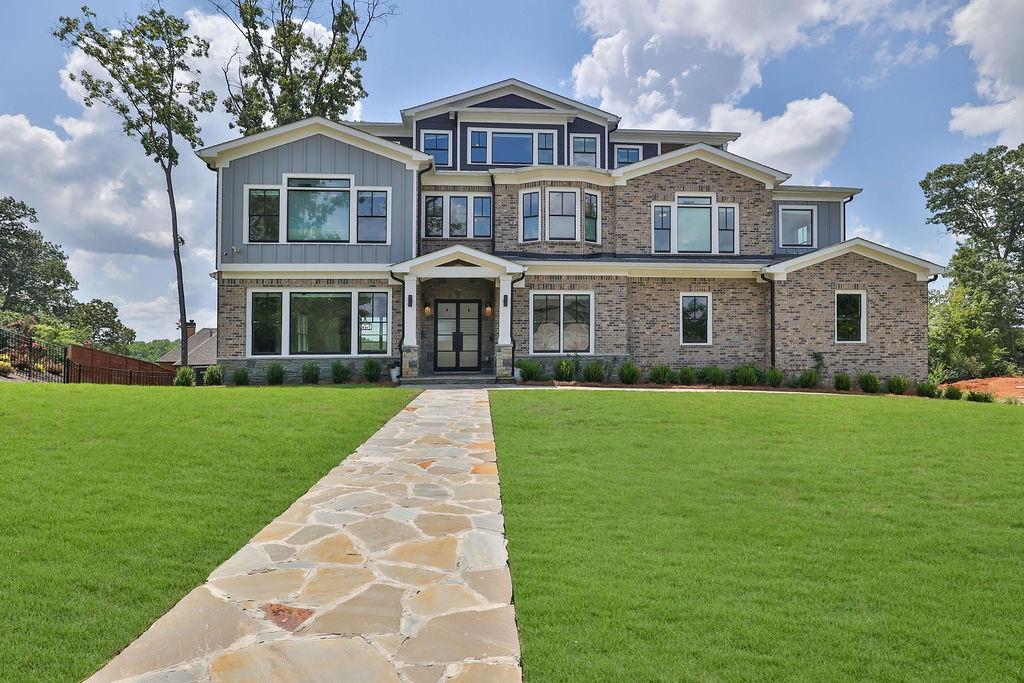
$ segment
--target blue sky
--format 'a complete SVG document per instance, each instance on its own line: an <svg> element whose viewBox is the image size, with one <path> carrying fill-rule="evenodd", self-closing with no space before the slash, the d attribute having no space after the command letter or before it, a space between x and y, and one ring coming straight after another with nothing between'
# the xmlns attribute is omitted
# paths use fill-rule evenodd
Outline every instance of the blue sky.
<svg viewBox="0 0 1024 683"><path fill-rule="evenodd" d="M400 108L512 76L615 111L631 126L725 128L745 134L732 150L791 173L801 182L859 186L865 189L849 207L850 231L943 262L954 248L940 227L928 225L919 181L928 170L1001 142L1018 145L1024 138L1024 52L1014 28L1024 24L1024 3L1019 0L777 0L580 0L576 2L519 2L514 6L464 1L399 2L399 15L375 31L363 80L369 94L357 114L364 120L396 120ZM76 13L81 0L5 3L0 15L0 141L0 194L11 193L38 208L44 235L64 245L84 297L112 298L142 338L174 336L173 271L168 253L166 199L154 167L103 111L86 111L61 69L83 67L82 57L67 53L49 34L60 13ZM189 158L178 171L187 246L186 276L190 309L201 325L214 325L215 289L207 273L213 269L213 174ZM165 0L164 7L190 18L196 31L229 52L231 32L205 1ZM112 21L139 8L137 3L103 0L89 3L102 19ZM233 136L220 113L203 122L208 145ZM218 86L215 68L205 68L209 86Z"/></svg>

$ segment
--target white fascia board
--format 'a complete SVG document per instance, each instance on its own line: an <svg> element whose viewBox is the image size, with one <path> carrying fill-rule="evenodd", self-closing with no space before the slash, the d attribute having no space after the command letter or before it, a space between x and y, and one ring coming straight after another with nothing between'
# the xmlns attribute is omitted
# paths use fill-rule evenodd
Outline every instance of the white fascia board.
<svg viewBox="0 0 1024 683"><path fill-rule="evenodd" d="M557 275L561 274L601 276L650 277L671 277L684 278L703 277L757 279L761 271L760 266L749 264L712 263L620 263L593 261L559 261L522 259L519 263L528 268L529 275Z"/></svg>
<svg viewBox="0 0 1024 683"><path fill-rule="evenodd" d="M454 245L447 248L425 254L409 260L393 264L390 269L396 273L410 273L413 269L430 268L436 267L454 259L463 260L478 266L499 269L506 273L519 273L525 270L521 264L462 245ZM455 273L454 267L446 269Z"/></svg>
<svg viewBox="0 0 1024 683"><path fill-rule="evenodd" d="M858 194L862 192L862 188L833 186L793 186L781 185L776 187L773 193L773 199L777 201L840 201Z"/></svg>
<svg viewBox="0 0 1024 683"><path fill-rule="evenodd" d="M520 123L562 125L575 119L578 112L563 110L519 109L467 107L449 110L458 113L458 119L460 123Z"/></svg>
<svg viewBox="0 0 1024 683"><path fill-rule="evenodd" d="M627 180L670 167L694 159L700 159L721 167L763 182L766 188L771 189L790 178L790 174L785 173L734 154L703 143L698 143L666 153L611 171L618 184L624 184Z"/></svg>
<svg viewBox="0 0 1024 683"><path fill-rule="evenodd" d="M435 170L421 175L421 187L469 186L476 187L491 187L490 171L443 171Z"/></svg>
<svg viewBox="0 0 1024 683"><path fill-rule="evenodd" d="M736 132L710 131L684 131L649 129L630 129L618 128L610 133L609 138L610 142L663 142L687 144L695 144L701 142L718 145L734 141L740 137L740 133Z"/></svg>
<svg viewBox="0 0 1024 683"><path fill-rule="evenodd" d="M947 268L921 258L857 237L838 244L823 248L764 268L762 271L773 280L786 280L789 273L850 253L854 253L915 274L918 281L927 281L933 276L945 274Z"/></svg>
<svg viewBox="0 0 1024 683"><path fill-rule="evenodd" d="M570 181L585 182L601 186L613 186L615 183L610 172L606 170L592 167L572 166L546 166L528 166L513 168L491 169L495 184L504 185L516 185L529 182L544 181Z"/></svg>
<svg viewBox="0 0 1024 683"><path fill-rule="evenodd" d="M389 279L389 269L382 264L224 264L216 275L225 280L234 279Z"/></svg>

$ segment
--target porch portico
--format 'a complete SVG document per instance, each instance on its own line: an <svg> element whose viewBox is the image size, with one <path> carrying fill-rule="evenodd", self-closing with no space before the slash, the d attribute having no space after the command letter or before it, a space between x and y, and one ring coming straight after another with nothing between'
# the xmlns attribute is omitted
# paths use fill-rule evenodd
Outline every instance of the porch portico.
<svg viewBox="0 0 1024 683"><path fill-rule="evenodd" d="M393 265L391 272L404 283L403 301L402 376L408 378L440 372L491 371L498 377L512 377L512 354L511 315L513 282L523 277L526 268L518 263L461 245L457 245Z"/></svg>

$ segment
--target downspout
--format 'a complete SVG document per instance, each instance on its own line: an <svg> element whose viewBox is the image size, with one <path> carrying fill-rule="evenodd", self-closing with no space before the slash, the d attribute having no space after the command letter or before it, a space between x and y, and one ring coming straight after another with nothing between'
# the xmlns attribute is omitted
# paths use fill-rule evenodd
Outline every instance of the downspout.
<svg viewBox="0 0 1024 683"><path fill-rule="evenodd" d="M524 272L511 282L509 298L509 317L510 335L512 350L512 365L514 373L516 354L516 341L514 333L514 306L514 290L515 284L526 278L526 273Z"/></svg>
<svg viewBox="0 0 1024 683"><path fill-rule="evenodd" d="M489 175L491 183L492 197L492 212L491 219L492 223L491 228L492 233L491 238L492 254L496 251L496 228L495 224L496 206L496 185L494 176L492 171L489 171Z"/></svg>
<svg viewBox="0 0 1024 683"><path fill-rule="evenodd" d="M843 212L842 217L842 241L846 241L846 205L853 201L855 195L851 195L842 201L842 207Z"/></svg>
<svg viewBox="0 0 1024 683"><path fill-rule="evenodd" d="M396 277L393 271L389 271L390 278L402 285L402 296L401 300L403 305L401 306L403 324L402 333L402 337L399 341L399 375L401 378L402 369L404 366L404 338L405 334L404 323L404 309L408 302L406 300L406 284L404 280Z"/></svg>
<svg viewBox="0 0 1024 683"><path fill-rule="evenodd" d="M770 359L772 368L776 368L776 308L775 285L775 281L766 277L762 272L759 277L770 285Z"/></svg>
<svg viewBox="0 0 1024 683"><path fill-rule="evenodd" d="M930 277L927 281L928 285L936 281L940 276L939 274L935 274Z"/></svg>
<svg viewBox="0 0 1024 683"><path fill-rule="evenodd" d="M420 220L419 213L420 201L422 194L422 176L436 167L432 157L428 166L418 171L416 177L416 186L414 189L414 205L413 209L414 223L414 250L412 256L415 259L420 253L420 246L421 233L419 225Z"/></svg>

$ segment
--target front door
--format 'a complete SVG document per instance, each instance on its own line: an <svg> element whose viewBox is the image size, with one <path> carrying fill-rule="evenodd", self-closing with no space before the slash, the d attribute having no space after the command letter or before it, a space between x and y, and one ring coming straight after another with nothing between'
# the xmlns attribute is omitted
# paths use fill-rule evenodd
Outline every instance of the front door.
<svg viewBox="0 0 1024 683"><path fill-rule="evenodd" d="M438 300L436 304L435 350L434 371L467 371L480 369L480 356L481 304L480 300Z"/></svg>

